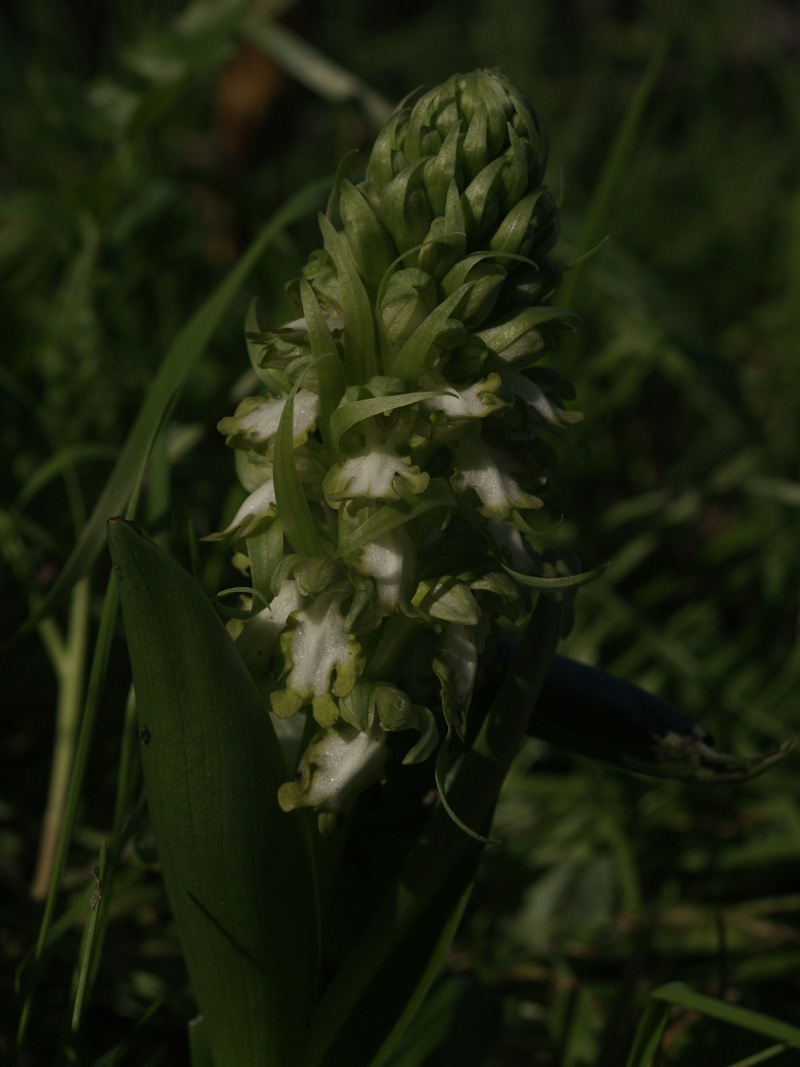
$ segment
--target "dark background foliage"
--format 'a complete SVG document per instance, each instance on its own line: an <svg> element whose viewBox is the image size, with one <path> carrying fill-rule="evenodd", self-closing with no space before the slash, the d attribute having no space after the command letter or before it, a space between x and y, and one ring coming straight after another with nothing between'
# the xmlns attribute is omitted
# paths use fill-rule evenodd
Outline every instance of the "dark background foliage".
<svg viewBox="0 0 800 1067"><path fill-rule="evenodd" d="M584 420L559 445L573 502L552 541L577 549L587 567L612 561L605 578L581 591L566 652L667 697L704 722L724 750L755 756L794 734L800 725L798 621L800 322L800 21L789 0L687 2L676 17L667 1L373 3L304 1L263 9L392 105L413 89L478 65L501 68L546 116L552 139L551 183L563 190L561 260L568 264L607 234L608 242L563 284L584 327L549 358L574 380ZM2 1042L10 1049L19 1008L9 977L36 937L42 905L31 897L55 735L57 689L45 633L13 636L63 566L170 341L273 212L301 185L331 173L343 153L368 147L377 127L370 95L337 98L314 55L293 66L243 36L240 3L65 4L34 0L10 6L0 20L0 248L3 418L0 423L4 768L0 789L3 953ZM499 807L494 847L434 1000L443 1045L401 1063L610 1067L623 1062L650 990L671 979L798 1025L800 799L794 758L750 784L714 788L630 777L531 741ZM169 458L169 512L151 503L142 520L182 558L237 500L231 458L214 426L228 412L246 361L240 330L249 299L257 293L280 321L286 310L283 287L319 241L309 218L272 245L181 396L161 444ZM192 1002L143 825L122 857L96 989L83 1027L87 1064L124 1038L149 1004L164 1001L140 1032L129 1063L177 1062ZM114 649L59 909L90 886L89 868L110 827L128 674L122 641ZM81 923L69 927L47 953L26 1064L57 1061ZM669 1023L661 1055L664 1064L728 1064L758 1051L766 1040L684 1011ZM640 123L626 141L622 124L655 52L667 45ZM623 151L596 234L588 226L613 144ZM225 552L202 549L199 566L208 589L219 588L228 567ZM106 564L99 564L88 603L91 633L97 622Z"/></svg>

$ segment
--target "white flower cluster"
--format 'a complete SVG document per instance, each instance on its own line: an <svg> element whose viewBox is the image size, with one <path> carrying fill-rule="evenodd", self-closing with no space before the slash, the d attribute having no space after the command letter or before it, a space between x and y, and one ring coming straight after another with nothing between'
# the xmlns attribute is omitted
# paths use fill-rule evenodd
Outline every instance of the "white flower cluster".
<svg viewBox="0 0 800 1067"><path fill-rule="evenodd" d="M339 182L337 216L319 220L324 243L290 290L303 317L282 329L265 329L255 305L246 324L250 357L266 395L248 398L219 427L236 452L238 475L249 495L226 530L253 582L253 614L233 624L243 656L268 693L273 713L283 719L309 708L321 729L306 748L296 777L279 793L282 807L314 806L324 831L333 828L357 792L383 777L389 733L413 728L421 735L403 762L424 760L438 745L437 714L449 730L462 734L484 654L500 625L517 626L530 615L534 587L547 573L535 546L535 513L546 504L559 511L565 497L546 436L579 416L563 408L572 388L555 370L533 366L571 317L549 303L560 273L546 253L556 236L555 204L541 183L547 154L541 120L501 75L480 71L454 78L394 116L376 143L364 183Z"/></svg>

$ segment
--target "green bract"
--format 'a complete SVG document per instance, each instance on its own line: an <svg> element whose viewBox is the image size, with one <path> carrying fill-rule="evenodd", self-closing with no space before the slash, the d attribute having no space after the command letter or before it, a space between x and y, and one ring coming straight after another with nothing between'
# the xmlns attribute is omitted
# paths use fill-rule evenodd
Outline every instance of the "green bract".
<svg viewBox="0 0 800 1067"><path fill-rule="evenodd" d="M274 713L282 719L309 710L321 728L305 750L296 779L281 789L282 807L314 806L324 831L334 827L357 792L384 776L389 733L414 729L422 739L409 743L405 761L424 760L438 744L433 705L448 729L462 734L482 662L501 626L523 626L548 572L536 547L537 511L564 505L553 452L544 438L580 416L563 408L573 389L557 371L534 366L574 317L550 303L561 272L547 254L559 230L555 199L542 184L548 157L544 122L502 75L481 70L456 76L396 113L378 136L361 184L340 180L329 216L319 218L323 244L288 290L299 318L279 330L263 322L255 305L247 323L248 348L264 394L246 399L219 427L237 453L237 472L249 495L227 530L255 589L250 617L230 624L245 660L264 686Z"/></svg>

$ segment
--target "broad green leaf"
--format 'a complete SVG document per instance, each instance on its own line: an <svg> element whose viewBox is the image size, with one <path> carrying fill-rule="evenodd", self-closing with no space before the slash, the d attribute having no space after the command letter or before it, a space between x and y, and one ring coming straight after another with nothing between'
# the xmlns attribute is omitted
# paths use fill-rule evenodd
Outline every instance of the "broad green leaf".
<svg viewBox="0 0 800 1067"><path fill-rule="evenodd" d="M105 524L109 517L125 512L134 489L138 485L154 440L181 387L207 345L245 280L268 246L287 226L313 209L327 189L328 181L313 183L302 190L277 212L216 290L175 338L148 390L147 395L106 485L69 558L50 591L26 625L29 630L43 617L53 611L76 581L89 570L102 546L105 533Z"/></svg>
<svg viewBox="0 0 800 1067"><path fill-rule="evenodd" d="M374 293L379 287L382 279L396 257L396 249L362 192L346 179L341 181L339 203L340 213L344 221L347 238L367 287Z"/></svg>
<svg viewBox="0 0 800 1067"><path fill-rule="evenodd" d="M256 533L246 538L247 549L253 590L268 603L273 595L271 585L273 575L284 556L283 526L280 519L274 519L264 531Z"/></svg>
<svg viewBox="0 0 800 1067"><path fill-rule="evenodd" d="M188 1031L191 1067L215 1067L211 1049L208 1038L208 1028L202 1016L197 1016L188 1023Z"/></svg>
<svg viewBox="0 0 800 1067"><path fill-rule="evenodd" d="M714 747L711 737L702 725L668 702L625 681L590 666L557 656L553 660L528 729L530 735L589 758L601 760L630 771L656 777L667 777L714 784L727 784L755 777L786 757L793 748L793 742L786 742L775 751L763 757L740 757L723 752Z"/></svg>
<svg viewBox="0 0 800 1067"><path fill-rule="evenodd" d="M286 774L265 705L225 629L200 587L186 572L128 522L113 518L108 525L108 538L121 601L133 672L147 800L167 892L216 1067L240 1067L244 1064L285 1067L301 1047L308 1008L316 993L318 959L317 912L310 860L298 821L287 818L278 808L277 791Z"/></svg>

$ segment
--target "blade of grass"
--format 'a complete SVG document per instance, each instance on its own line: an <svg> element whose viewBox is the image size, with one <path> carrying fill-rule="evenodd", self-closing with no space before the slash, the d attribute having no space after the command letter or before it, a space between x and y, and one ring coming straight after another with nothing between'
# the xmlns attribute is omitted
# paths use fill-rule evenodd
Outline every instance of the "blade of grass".
<svg viewBox="0 0 800 1067"><path fill-rule="evenodd" d="M75 466L84 462L113 460L117 451L109 445L86 443L79 443L71 446L65 446L53 454L27 478L11 509L11 514L15 515L23 510L34 496L58 476L65 478L68 472L73 474Z"/></svg>
<svg viewBox="0 0 800 1067"><path fill-rule="evenodd" d="M800 1048L800 1028L761 1013L692 991L681 982L673 982L654 991L651 995L655 999L696 1011L715 1019L761 1035L794 1048Z"/></svg>
<svg viewBox="0 0 800 1067"><path fill-rule="evenodd" d="M41 637L49 653L58 681L58 691L52 763L35 871L30 894L37 901L45 900L51 880L58 844L81 717L88 640L90 588L88 578L84 578L72 589L66 637L56 650L46 636L46 623L52 620L43 620L39 627Z"/></svg>
<svg viewBox="0 0 800 1067"><path fill-rule="evenodd" d="M656 1000L651 997L648 1001L642 1019L635 1035L634 1042L626 1062L626 1067L647 1067L651 1064L659 1046L671 1010L670 1005Z"/></svg>
<svg viewBox="0 0 800 1067"><path fill-rule="evenodd" d="M358 101L376 127L380 127L388 120L394 109L386 99L286 27L264 16L255 8L251 15L245 18L243 28L244 35L273 59L276 63L308 88L326 99L338 102L354 99Z"/></svg>
<svg viewBox="0 0 800 1067"><path fill-rule="evenodd" d="M578 242L578 250L593 248L598 242L607 219L613 195L632 157L638 132L648 103L676 32L689 6L689 0L684 0L674 8L670 21L658 40L647 66L634 92L605 161L581 227ZM565 306L571 306L583 266L583 260L566 273L559 291L559 302Z"/></svg>
<svg viewBox="0 0 800 1067"><path fill-rule="evenodd" d="M139 1036L141 1031L152 1016L164 1002L160 1000L151 1004L139 1018L124 1039L112 1050L103 1054L93 1063L91 1067L115 1067L132 1047Z"/></svg>
<svg viewBox="0 0 800 1067"><path fill-rule="evenodd" d="M464 995L464 983L462 978L449 977L433 988L416 1014L413 1023L386 1061L387 1067L416 1067L427 1062L444 1044L456 1023L460 1003Z"/></svg>
<svg viewBox="0 0 800 1067"><path fill-rule="evenodd" d="M772 1045L761 1051L729 1065L729 1067L757 1067L757 1065L775 1057L786 1050L787 1046L780 1044Z"/></svg>
<svg viewBox="0 0 800 1067"><path fill-rule="evenodd" d="M62 874L65 865L82 791L96 712L105 678L116 621L119 599L113 572L109 577L89 681L59 839L49 888L33 958L28 990L23 1005L17 1032L16 1049L18 1054L24 1042L40 971L40 966L53 916Z"/></svg>
<svg viewBox="0 0 800 1067"><path fill-rule="evenodd" d="M100 876L105 907L99 911L99 922L93 932L94 943L88 972L84 984L83 997L84 1003L88 1003L94 988L108 924L109 906L113 891L114 877L121 856L130 836L133 823L132 815L135 811L135 792L141 778L141 763L139 758L135 692L131 684L126 704L117 780L117 787L110 845L107 858L101 853ZM72 1034L73 1047L77 1044L82 1014L73 1015Z"/></svg>
<svg viewBox="0 0 800 1067"><path fill-rule="evenodd" d="M345 1062L381 1067L394 1059L393 1053L418 1010L426 999L462 918L471 894L480 858L481 848L472 842L462 858L448 874L435 899L419 918L397 948L387 959L344 1024L322 1062L323 1067L336 1067ZM386 989L391 989L391 1005L386 1000ZM422 1057L409 1061L415 1064L423 1063Z"/></svg>
<svg viewBox="0 0 800 1067"><path fill-rule="evenodd" d="M273 240L291 223L313 210L327 191L330 182L326 179L309 185L296 194L274 215L210 298L201 307L173 341L150 387L109 479L69 558L50 591L24 626L26 630L36 625L42 617L52 612L73 585L91 566L104 543L106 520L111 516L124 513L136 485L139 481L155 438L182 385L209 342L222 318L250 272Z"/></svg>
<svg viewBox="0 0 800 1067"><path fill-rule="evenodd" d="M79 1032L86 999L87 988L92 970L97 944L98 922L102 900L101 890L106 871L107 855L107 843L103 841L100 849L99 862L93 870L95 882L89 903L90 911L89 919L82 941L78 963L77 979L71 1023L72 1054L76 1056L75 1041Z"/></svg>

